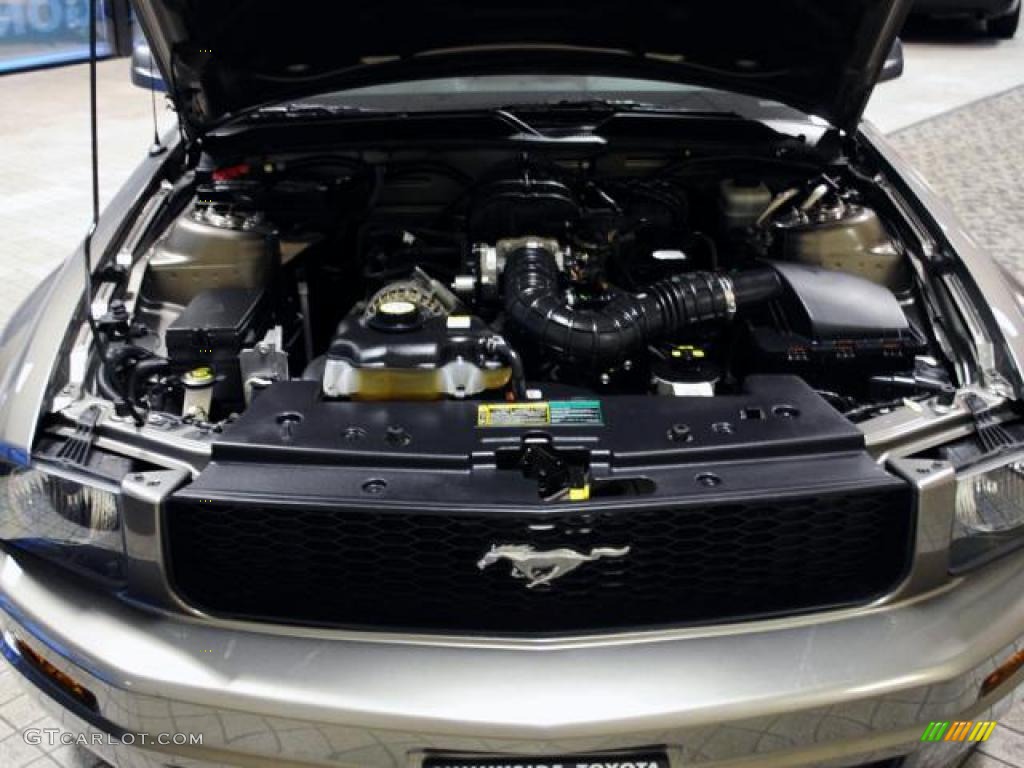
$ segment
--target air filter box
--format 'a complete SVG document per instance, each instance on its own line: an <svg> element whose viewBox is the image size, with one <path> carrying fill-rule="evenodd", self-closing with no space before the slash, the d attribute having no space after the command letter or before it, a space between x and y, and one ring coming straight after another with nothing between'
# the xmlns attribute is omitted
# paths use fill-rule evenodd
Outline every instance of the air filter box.
<svg viewBox="0 0 1024 768"><path fill-rule="evenodd" d="M783 371L799 375L810 380L835 380L852 372L873 374L892 373L913 368L913 358L925 350L925 339L910 323L896 296L886 288L855 275L803 264L773 263L784 283L784 295L748 324L754 369L760 372Z"/></svg>

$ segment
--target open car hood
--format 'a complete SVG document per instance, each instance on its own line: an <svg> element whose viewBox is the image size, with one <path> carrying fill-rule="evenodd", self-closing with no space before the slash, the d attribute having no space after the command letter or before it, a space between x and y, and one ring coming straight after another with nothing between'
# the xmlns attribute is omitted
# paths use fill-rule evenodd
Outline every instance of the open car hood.
<svg viewBox="0 0 1024 768"><path fill-rule="evenodd" d="M406 80L479 74L584 74L641 77L725 89L779 101L825 119L838 128L854 130L912 0L632 0L508 0L502 3L447 0L429 3L400 0L354 0L347 2L260 0L135 0L138 16L186 129L193 138L233 114L265 103L349 88Z"/></svg>

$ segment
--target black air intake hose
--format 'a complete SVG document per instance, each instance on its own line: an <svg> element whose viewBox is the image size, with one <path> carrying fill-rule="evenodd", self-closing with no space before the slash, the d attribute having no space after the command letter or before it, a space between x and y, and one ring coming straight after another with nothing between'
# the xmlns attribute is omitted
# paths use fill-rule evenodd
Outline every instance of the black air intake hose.
<svg viewBox="0 0 1024 768"><path fill-rule="evenodd" d="M768 300L778 294L782 285L776 272L768 267L729 275L715 272L692 272L657 281L640 294L626 294L598 310L574 309L561 296L559 290L559 270L553 254L541 247L525 246L509 254L505 268L505 308L510 317L545 346L574 361L595 365L612 363L643 347L650 341L673 334L697 323L731 319L738 309Z"/></svg>

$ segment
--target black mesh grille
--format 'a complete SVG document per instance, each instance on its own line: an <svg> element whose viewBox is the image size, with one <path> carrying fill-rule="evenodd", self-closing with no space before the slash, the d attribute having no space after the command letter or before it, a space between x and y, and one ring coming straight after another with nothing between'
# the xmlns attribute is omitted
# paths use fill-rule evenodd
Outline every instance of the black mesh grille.
<svg viewBox="0 0 1024 768"><path fill-rule="evenodd" d="M538 633L662 626L798 612L866 601L893 588L906 570L912 526L911 498L902 491L874 492L692 507L601 510L538 516L523 512L489 511L458 513L279 507L191 501L172 501L166 517L169 565L176 589L191 603L212 613L277 622L430 631ZM546 587L527 589L525 580L513 578L508 560L480 570L476 564L493 544L530 544L540 551L564 547L587 553L594 547L630 547L628 556L590 561Z"/></svg>

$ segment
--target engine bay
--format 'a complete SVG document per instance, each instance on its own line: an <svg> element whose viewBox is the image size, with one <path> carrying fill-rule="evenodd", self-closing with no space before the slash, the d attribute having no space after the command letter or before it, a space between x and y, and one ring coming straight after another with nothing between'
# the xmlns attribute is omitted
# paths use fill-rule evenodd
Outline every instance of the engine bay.
<svg viewBox="0 0 1024 768"><path fill-rule="evenodd" d="M219 432L277 387L299 383L321 403L409 403L425 412L443 401L472 402L477 426L526 428L599 423L601 403L623 396L636 411L649 396L671 432L673 399L706 404L709 413L725 402L744 420L743 397L755 377L788 376L854 422L908 401L952 390L951 376L930 332L898 220L875 188L845 163L825 167L728 159L688 163L630 153L605 153L599 160L540 152L410 150L381 156L368 153L203 158L191 180L191 192L141 259L137 300L128 305L115 299L98 324L109 338L108 364L97 368L94 389L139 423L147 412Z"/></svg>

